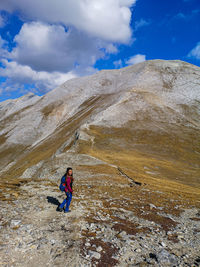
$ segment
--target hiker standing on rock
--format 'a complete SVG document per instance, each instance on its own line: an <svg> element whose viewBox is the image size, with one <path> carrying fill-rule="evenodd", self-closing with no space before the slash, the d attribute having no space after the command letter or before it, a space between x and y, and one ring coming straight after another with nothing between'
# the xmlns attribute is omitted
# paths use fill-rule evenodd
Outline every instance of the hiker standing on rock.
<svg viewBox="0 0 200 267"><path fill-rule="evenodd" d="M59 211L61 212L66 204L66 206L64 212L70 212L69 208L72 198L72 192L73 194L72 186L74 178L73 177L73 172L71 167L67 168L66 172L62 178L62 185L66 194L67 197L65 198L63 202L59 205L58 210Z"/></svg>

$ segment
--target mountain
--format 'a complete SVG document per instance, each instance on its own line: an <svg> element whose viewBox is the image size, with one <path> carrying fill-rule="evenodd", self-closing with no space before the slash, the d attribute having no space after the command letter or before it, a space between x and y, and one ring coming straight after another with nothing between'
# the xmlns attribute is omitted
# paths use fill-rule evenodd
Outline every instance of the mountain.
<svg viewBox="0 0 200 267"><path fill-rule="evenodd" d="M186 208L200 208L200 173L199 169L200 153L200 68L191 64L177 60L150 60L118 70L103 70L91 76L73 79L68 81L41 97L33 94L29 94L14 100L8 100L0 103L0 198L4 201L14 201L22 196L27 189L34 193L33 185L41 192L41 186L47 185L49 192L58 186L59 180L67 166L72 166L77 180L77 198L74 205L80 213L81 195L85 194L86 187L94 202L102 201L103 208L108 208L107 197L112 195L112 203L116 197L126 198L130 202L126 207L130 212L134 211L135 220L141 219L154 222L167 232L176 225L172 216L178 216ZM125 218L119 217L114 220L116 224L113 229L133 233L133 222L124 223ZM168 242L178 242L174 232ZM193 265L198 249L197 247L190 260ZM86 220L89 224L89 219L95 222L93 211ZM83 242L87 243L88 233L86 228ZM131 202L137 204L130 211ZM99 266L109 263L104 259ZM197 236L191 234L192 243ZM111 266L121 262L116 259ZM102 247L108 245L96 241ZM107 252L115 249L108 246ZM12 192L14 187L15 195L6 191ZM33 187L28 187L31 180ZM120 266L126 263L123 259ZM120 207L115 202L114 207ZM176 265L182 262L177 260ZM188 225L189 216L186 220Z"/></svg>
<svg viewBox="0 0 200 267"><path fill-rule="evenodd" d="M48 161L50 170L55 157L73 148L76 131L79 138L75 151L79 154L84 153L98 158L108 163L126 167L135 175L148 179L148 177L177 180L183 183L195 186L199 183L198 177L199 149L199 129L200 123L199 119L200 107L200 72L199 67L180 61L172 61L152 60L122 69L101 71L95 75L71 80L45 95L41 97L30 94L15 100L8 100L0 104L1 125L0 130L0 158L2 175L11 177L15 174L21 176L28 168L32 168L38 164L42 167L41 162L45 161L45 167Z"/></svg>

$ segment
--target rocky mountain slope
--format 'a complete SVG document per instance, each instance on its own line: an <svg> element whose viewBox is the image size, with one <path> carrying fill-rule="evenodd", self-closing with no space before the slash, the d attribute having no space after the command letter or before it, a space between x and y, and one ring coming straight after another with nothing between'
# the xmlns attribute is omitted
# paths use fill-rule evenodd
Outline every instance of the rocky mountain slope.
<svg viewBox="0 0 200 267"><path fill-rule="evenodd" d="M200 155L200 68L182 61L151 60L118 70L101 71L93 76L70 80L42 97L30 94L15 100L8 100L0 103L0 179L1 219L0 234L3 240L1 253L3 265L26 266L42 266L45 261L46 266L140 266L185 266L198 265L200 261L200 186L200 173L199 169ZM63 196L58 189L59 180L68 165L73 167L75 180L71 214L66 216L55 211L57 205ZM23 251L28 255L23 259ZM11 250L12 257L8 257Z"/></svg>

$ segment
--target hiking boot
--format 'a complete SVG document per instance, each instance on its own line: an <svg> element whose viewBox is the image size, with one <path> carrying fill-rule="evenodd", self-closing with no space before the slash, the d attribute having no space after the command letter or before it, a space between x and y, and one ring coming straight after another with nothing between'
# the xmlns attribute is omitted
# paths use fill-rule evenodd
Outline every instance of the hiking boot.
<svg viewBox="0 0 200 267"><path fill-rule="evenodd" d="M63 212L66 213L71 212L71 210L70 210L66 211Z"/></svg>
<svg viewBox="0 0 200 267"><path fill-rule="evenodd" d="M58 206L56 210L56 211L61 212L64 210L62 209Z"/></svg>

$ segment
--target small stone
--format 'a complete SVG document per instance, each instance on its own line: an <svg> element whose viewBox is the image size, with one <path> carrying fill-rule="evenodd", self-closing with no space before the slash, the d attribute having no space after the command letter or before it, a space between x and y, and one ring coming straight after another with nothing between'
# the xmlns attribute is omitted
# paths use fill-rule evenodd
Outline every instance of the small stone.
<svg viewBox="0 0 200 267"><path fill-rule="evenodd" d="M164 264L168 265L166 264L171 264L177 266L178 260L177 260L178 258L174 255L169 253L166 249L163 249L157 254L158 262L164 265Z"/></svg>
<svg viewBox="0 0 200 267"><path fill-rule="evenodd" d="M29 248L34 249L38 248L37 247L36 245L33 245Z"/></svg>
<svg viewBox="0 0 200 267"><path fill-rule="evenodd" d="M150 206L150 210L154 209L152 208L156 208L156 206L155 205L150 203L149 206Z"/></svg>
<svg viewBox="0 0 200 267"><path fill-rule="evenodd" d="M124 232L123 230L120 234L122 235L120 236L125 236L126 234L125 230Z"/></svg>
<svg viewBox="0 0 200 267"><path fill-rule="evenodd" d="M129 257L128 261L129 259L129 262L133 262L134 261L134 257Z"/></svg>
<svg viewBox="0 0 200 267"><path fill-rule="evenodd" d="M99 259L101 258L101 254L95 251L93 251L89 250L88 253L92 259L94 256L94 258Z"/></svg>
<svg viewBox="0 0 200 267"><path fill-rule="evenodd" d="M176 257L181 257L182 256L182 252L183 251L179 250L174 251L176 250L173 251L174 255L178 256Z"/></svg>
<svg viewBox="0 0 200 267"><path fill-rule="evenodd" d="M19 225L21 222L21 220L11 220L10 225L11 227L15 227Z"/></svg>
<svg viewBox="0 0 200 267"><path fill-rule="evenodd" d="M160 244L160 245L164 247L166 247L166 245L163 241L158 243Z"/></svg>
<svg viewBox="0 0 200 267"><path fill-rule="evenodd" d="M102 251L102 247L100 246L97 247L99 248L95 249L99 252L101 252Z"/></svg>
<svg viewBox="0 0 200 267"><path fill-rule="evenodd" d="M88 247L92 245L88 242L84 244L86 245L84 246L86 246Z"/></svg>
<svg viewBox="0 0 200 267"><path fill-rule="evenodd" d="M53 239L50 241L53 246L55 244L55 240Z"/></svg>

